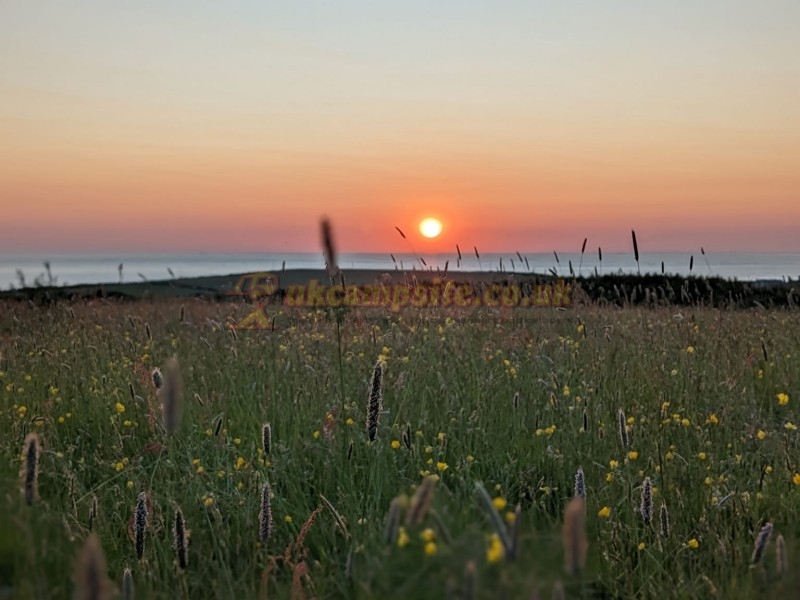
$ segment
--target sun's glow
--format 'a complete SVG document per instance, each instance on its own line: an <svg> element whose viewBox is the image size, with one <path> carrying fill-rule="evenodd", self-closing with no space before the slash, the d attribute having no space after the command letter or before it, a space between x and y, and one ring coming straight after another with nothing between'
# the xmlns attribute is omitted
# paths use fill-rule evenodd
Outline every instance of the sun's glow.
<svg viewBox="0 0 800 600"><path fill-rule="evenodd" d="M440 235L442 231L442 223L437 219L428 217L422 220L419 225L419 232L425 237L430 238L434 238Z"/></svg>

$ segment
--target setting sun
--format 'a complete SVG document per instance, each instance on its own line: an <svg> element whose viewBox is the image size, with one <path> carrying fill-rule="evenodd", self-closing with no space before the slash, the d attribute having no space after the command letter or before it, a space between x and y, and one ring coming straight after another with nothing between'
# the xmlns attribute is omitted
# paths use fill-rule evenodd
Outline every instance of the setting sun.
<svg viewBox="0 0 800 600"><path fill-rule="evenodd" d="M420 232L424 237L431 238L437 237L442 231L442 223L438 219L432 218L426 218L420 222L419 228Z"/></svg>

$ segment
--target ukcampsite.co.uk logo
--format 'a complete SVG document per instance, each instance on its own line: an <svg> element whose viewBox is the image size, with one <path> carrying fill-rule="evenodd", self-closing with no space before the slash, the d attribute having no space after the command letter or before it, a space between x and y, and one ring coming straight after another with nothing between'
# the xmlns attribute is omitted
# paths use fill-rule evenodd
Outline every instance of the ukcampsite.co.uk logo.
<svg viewBox="0 0 800 600"><path fill-rule="evenodd" d="M436 277L430 282L419 282L412 285L403 284L325 285L318 280L311 280L306 284L289 285L278 296L279 303L286 307L358 307L385 308L394 313L406 308L426 308L443 307L464 308L485 306L490 308L563 307L572 305L572 286L561 279L553 283L527 285L491 283L479 285L449 281ZM242 276L229 294L249 296L254 301L267 298L234 327L242 329L274 329L273 325L263 310L271 296L278 291L277 277L268 273L256 273Z"/></svg>
<svg viewBox="0 0 800 600"><path fill-rule="evenodd" d="M235 285L232 291L227 293L231 295L241 295L250 297L253 301L263 297L270 297L278 288L278 279L276 275L268 272L259 272L241 276Z"/></svg>

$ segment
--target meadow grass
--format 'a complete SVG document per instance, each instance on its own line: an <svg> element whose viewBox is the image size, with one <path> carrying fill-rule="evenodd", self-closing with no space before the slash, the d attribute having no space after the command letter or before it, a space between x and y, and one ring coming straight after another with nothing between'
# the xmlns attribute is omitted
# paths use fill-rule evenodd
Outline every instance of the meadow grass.
<svg viewBox="0 0 800 600"><path fill-rule="evenodd" d="M69 599L86 576L80 567L95 555L117 590L135 588L136 598L526 598L564 593L566 598L727 598L788 597L799 590L794 560L800 534L800 417L800 324L796 312L601 308L482 310L421 309L392 314L373 308L342 313L271 308L275 331L229 331L249 310L239 302L169 301L120 303L101 300L43 307L7 302L0 312L0 597ZM26 435L36 433L41 444L35 473L26 473ZM166 426L159 403L179 393L180 410L168 409ZM165 390L173 368L180 369L180 385ZM371 386L380 362L380 402Z"/></svg>

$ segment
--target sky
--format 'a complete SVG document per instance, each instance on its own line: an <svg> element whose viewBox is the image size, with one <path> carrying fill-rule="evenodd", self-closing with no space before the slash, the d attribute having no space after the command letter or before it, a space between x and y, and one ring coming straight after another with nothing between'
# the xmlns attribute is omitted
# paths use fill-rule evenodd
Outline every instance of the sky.
<svg viewBox="0 0 800 600"><path fill-rule="evenodd" d="M3 0L0 9L0 252L53 251L317 251L321 216L331 218L340 252L408 251L394 227L402 228L417 251L451 251L455 245L490 252L576 251L585 238L609 251L629 249L631 228L645 249L664 251L800 251L800 1L510 1L301 2L239 1L35 2ZM436 240L424 240L416 230L420 219L438 217L445 228Z"/></svg>

